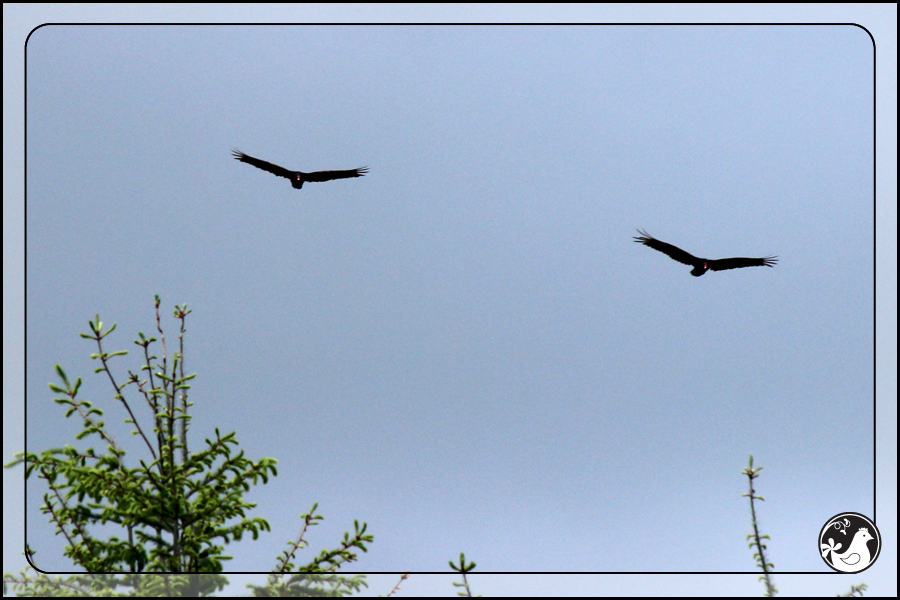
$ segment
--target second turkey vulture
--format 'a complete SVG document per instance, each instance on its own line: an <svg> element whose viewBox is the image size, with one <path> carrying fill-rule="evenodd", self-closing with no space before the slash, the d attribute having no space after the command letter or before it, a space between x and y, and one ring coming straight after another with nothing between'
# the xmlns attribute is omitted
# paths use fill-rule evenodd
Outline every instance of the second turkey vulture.
<svg viewBox="0 0 900 600"><path fill-rule="evenodd" d="M761 258L751 258L739 257L719 259L714 260L696 257L685 251L675 246L654 238L641 229L637 231L642 235L634 237L634 241L648 246L667 255L674 260L693 267L691 274L696 277L702 276L708 270L717 271L754 266L762 266L773 267L777 262L777 256L772 256Z"/></svg>
<svg viewBox="0 0 900 600"><path fill-rule="evenodd" d="M365 176L368 170L367 166L356 169L329 171L319 171L306 173L299 171L292 171L279 166L247 155L233 148L232 153L235 159L249 164L261 169L290 180L293 187L300 190L305 182L322 182L337 179Z"/></svg>

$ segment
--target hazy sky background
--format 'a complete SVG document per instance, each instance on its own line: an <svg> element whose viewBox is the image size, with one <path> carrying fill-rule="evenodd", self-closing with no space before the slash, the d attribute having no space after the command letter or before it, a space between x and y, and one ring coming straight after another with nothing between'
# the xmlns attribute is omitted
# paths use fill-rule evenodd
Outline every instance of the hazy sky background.
<svg viewBox="0 0 900 600"><path fill-rule="evenodd" d="M308 554L333 545L358 518L376 538L354 568L360 571L444 571L461 550L483 571L754 572L743 470L750 452L764 468L756 489L766 498L758 514L778 572L827 572L815 546L820 527L833 515L849 509L873 516L873 389L877 383L880 459L878 523L887 545L875 567L852 578L804 577L803 592L835 594L865 580L873 594L896 594L896 171L878 189L880 291L891 298L879 307L879 380L873 380L873 48L866 30L845 26L278 26L47 26L28 40L26 388L21 387L21 336L15 337L22 311L4 295L4 462L21 447L22 396L26 397L29 451L72 443L81 422L64 419L47 386L57 362L86 380L80 395L103 406L110 427L134 461L144 456L88 355L96 349L78 336L94 313L118 327L105 349L132 351L115 363L121 379L141 365L132 340L154 330L153 294L160 294L170 344L177 332L171 306L187 302L186 364L193 380L192 450L218 430L235 433L248 458L277 457L279 476L247 494L274 532L228 546L230 571L268 571L314 501L326 518L311 534ZM768 13L767 20L855 21L870 28L894 79L878 80L892 94L879 130L893 155L878 154L881 171L896 163L896 7L873 8L854 14ZM637 227L700 256L780 256L779 265L691 276L688 268L631 241ZM4 239L23 230L9 223L21 198L21 97L4 85ZM350 14L338 7L313 14L272 10L270 20L510 20L516 13L427 12ZM62 541L39 510L43 481L29 480L28 537L46 571L67 571ZM367 177L292 187L289 182L230 158L231 147L295 170L371 168ZM589 579L593 593L707 593L689 578ZM74 22L74 14L4 6L5 47L18 48L40 22ZM22 505L4 498L4 572L22 569ZM552 17L560 20L632 21L638 11L597 9ZM403 593L456 594L446 578L413 577ZM721 592L761 593L755 576L708 579ZM174 12L165 20L247 19L247 7L229 14ZM485 579L476 593L512 592L522 579ZM114 21L147 21L164 15L122 8ZM560 579L531 581L531 592L560 593ZM4 289L16 286L16 263L4 259ZM371 579L371 593L387 593L396 576ZM538 6L519 19L545 21L554 15ZM22 70L5 49L4 80ZM652 19L695 21L702 15L683 12ZM890 20L893 28L883 48L875 29ZM801 593L786 576L775 581L784 593ZM19 487L21 471L9 471L4 489Z"/></svg>

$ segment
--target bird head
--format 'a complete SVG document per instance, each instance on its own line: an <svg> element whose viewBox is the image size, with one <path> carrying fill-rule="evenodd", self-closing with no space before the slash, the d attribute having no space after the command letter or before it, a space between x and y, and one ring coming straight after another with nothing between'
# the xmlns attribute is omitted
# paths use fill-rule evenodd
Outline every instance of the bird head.
<svg viewBox="0 0 900 600"><path fill-rule="evenodd" d="M703 261L702 264L698 264L692 269L691 274L696 277L702 276L705 272L709 269L707 261Z"/></svg>

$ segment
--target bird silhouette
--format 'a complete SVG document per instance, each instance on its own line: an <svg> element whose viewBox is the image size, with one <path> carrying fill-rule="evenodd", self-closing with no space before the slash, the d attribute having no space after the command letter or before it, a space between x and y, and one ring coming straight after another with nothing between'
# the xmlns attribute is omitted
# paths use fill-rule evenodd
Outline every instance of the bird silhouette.
<svg viewBox="0 0 900 600"><path fill-rule="evenodd" d="M822 544L822 554L825 558L830 551L832 555L831 562L835 569L844 572L857 572L862 570L868 566L871 561L871 555L867 543L870 540L874 539L867 528L861 528L854 535L849 547L845 552L839 554L835 551L843 546L839 543L835 544L833 539L829 537L828 544Z"/></svg>
<svg viewBox="0 0 900 600"><path fill-rule="evenodd" d="M257 158L252 157L243 153L236 149L231 149L234 158L280 177L284 177L290 180L293 187L300 190L305 182L322 182L331 180L364 176L367 172L369 167L362 167L357 169L345 170L320 171L312 172L293 171Z"/></svg>
<svg viewBox="0 0 900 600"><path fill-rule="evenodd" d="M755 266L763 266L772 267L779 259L775 256L760 258L752 258L738 257L719 259L714 259L699 258L671 244L655 239L643 230L637 230L642 235L633 237L635 242L641 243L665 254L671 258L681 263L692 266L691 274L696 277L702 276L708 270L716 271Z"/></svg>

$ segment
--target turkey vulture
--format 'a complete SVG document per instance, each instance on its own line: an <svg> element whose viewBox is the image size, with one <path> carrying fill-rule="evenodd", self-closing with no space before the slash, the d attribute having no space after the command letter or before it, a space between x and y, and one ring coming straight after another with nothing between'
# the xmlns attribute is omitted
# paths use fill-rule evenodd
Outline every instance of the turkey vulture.
<svg viewBox="0 0 900 600"><path fill-rule="evenodd" d="M299 171L291 171L279 166L247 155L233 148L232 153L235 159L252 165L280 177L284 177L290 180L293 187L300 190L305 182L321 182L330 180L364 176L367 172L369 167L362 167L357 169L333 171L319 171L307 173Z"/></svg>
<svg viewBox="0 0 900 600"><path fill-rule="evenodd" d="M708 270L717 271L754 266L763 266L772 267L777 261L777 256L772 256L761 258L753 258L737 257L711 260L704 258L698 258L675 246L654 238L641 229L637 231L642 235L634 237L634 241L648 246L667 255L674 260L693 267L691 274L696 277L703 275Z"/></svg>

